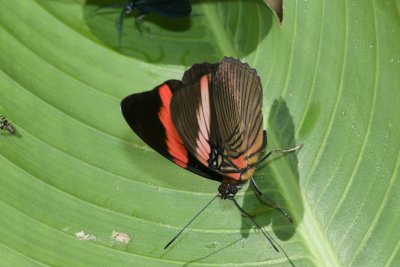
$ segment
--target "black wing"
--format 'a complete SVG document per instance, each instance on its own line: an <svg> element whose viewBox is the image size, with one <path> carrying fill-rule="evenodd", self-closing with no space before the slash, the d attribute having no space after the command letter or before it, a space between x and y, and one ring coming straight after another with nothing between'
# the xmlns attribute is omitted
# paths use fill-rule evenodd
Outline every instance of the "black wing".
<svg viewBox="0 0 400 267"><path fill-rule="evenodd" d="M130 95L123 99L121 103L121 108L124 118L135 133L148 145L159 153L179 166L195 173L209 179L220 181L222 177L216 174L203 165L187 150L175 128L170 114L169 105L173 94L181 88L182 82L175 80L169 80L150 91Z"/></svg>

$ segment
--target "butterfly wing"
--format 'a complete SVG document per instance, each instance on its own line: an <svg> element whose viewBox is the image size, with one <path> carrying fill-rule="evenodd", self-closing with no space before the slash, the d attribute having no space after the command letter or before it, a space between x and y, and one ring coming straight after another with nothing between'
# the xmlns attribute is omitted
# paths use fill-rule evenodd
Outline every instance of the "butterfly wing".
<svg viewBox="0 0 400 267"><path fill-rule="evenodd" d="M225 58L217 67L214 72L202 75L197 83L186 85L174 95L171 104L172 119L181 138L189 152L193 155L204 165L208 167L213 171L235 180L245 181L251 178L258 156L265 147L266 139L263 129L262 102L262 89L260 80L255 70L237 60L230 58Z"/></svg>
<svg viewBox="0 0 400 267"><path fill-rule="evenodd" d="M211 139L218 143L219 148L225 150L228 156L240 169L244 168L246 163L251 164L255 161L254 157L250 160L250 156L258 156L261 151L265 148L265 144L263 126L262 101L262 88L260 79L255 70L237 60L231 58L227 58L222 61L216 74L216 79L213 80L213 89L212 91L213 107L216 119L212 121L212 128L216 128L215 134Z"/></svg>
<svg viewBox="0 0 400 267"><path fill-rule="evenodd" d="M155 13L162 16L169 17L185 17L190 15L191 11L191 4L186 0L137 0L134 4L138 10L139 10L143 13Z"/></svg>
<svg viewBox="0 0 400 267"><path fill-rule="evenodd" d="M178 132L182 137L184 142L191 154L195 156L202 164L204 166L208 168L208 161L210 150L210 146L208 142L210 131L209 119L210 113L206 108L210 106L205 106L204 109L200 107L201 103L208 103L208 99L203 99L209 96L206 93L208 89L208 85L204 85L204 82L208 83L207 77L208 77L217 70L219 64L201 63L203 64L195 64L188 70L184 74L182 80L183 84L180 90L174 96L171 102L171 111L172 117L175 127L179 128ZM202 82L203 84L203 92L201 86Z"/></svg>
<svg viewBox="0 0 400 267"><path fill-rule="evenodd" d="M182 83L176 80L169 80L150 91L130 95L122 100L121 105L121 109L124 117L131 128L144 142L162 155L181 167L189 170L204 177L220 181L221 177L211 171L203 165L188 151L176 130L171 117L170 102L174 93L180 90Z"/></svg>
<svg viewBox="0 0 400 267"><path fill-rule="evenodd" d="M193 66L185 72L182 78L182 82L187 85L193 85L197 83L199 83L201 77L207 74L209 74L213 73L218 69L219 63L212 64L205 62L203 63L191 65Z"/></svg>

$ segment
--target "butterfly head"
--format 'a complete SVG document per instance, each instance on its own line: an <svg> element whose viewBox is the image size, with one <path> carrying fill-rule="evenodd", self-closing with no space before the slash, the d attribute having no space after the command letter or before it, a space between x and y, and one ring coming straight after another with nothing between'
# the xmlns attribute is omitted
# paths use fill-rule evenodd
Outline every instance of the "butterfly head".
<svg viewBox="0 0 400 267"><path fill-rule="evenodd" d="M239 189L237 183L229 181L223 181L218 188L219 195L221 198L222 199L231 199L235 196Z"/></svg>

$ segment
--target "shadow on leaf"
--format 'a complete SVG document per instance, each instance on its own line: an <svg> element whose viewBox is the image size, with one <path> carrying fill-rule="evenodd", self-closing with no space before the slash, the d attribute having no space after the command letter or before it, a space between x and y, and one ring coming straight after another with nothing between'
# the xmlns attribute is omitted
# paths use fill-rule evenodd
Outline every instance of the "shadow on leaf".
<svg viewBox="0 0 400 267"><path fill-rule="evenodd" d="M180 65L190 66L195 63L207 61L216 62L225 56L231 56L237 58L243 58L254 51L269 32L274 14L271 10L263 1L255 0L244 1L234 0L206 1L192 1L192 13L189 17L179 18L170 18L162 17L156 14L147 14L140 24L141 31L135 24L135 15L127 15L124 20L124 24L121 47L119 47L118 38L117 21L122 7L98 8L110 4L110 0L88 0L83 8L84 19L92 32L101 42L125 55L150 63ZM243 14L254 14L256 19L249 19Z"/></svg>
<svg viewBox="0 0 400 267"><path fill-rule="evenodd" d="M264 197L278 204L288 211L290 217L292 211L287 209L288 203L285 202L285 196L290 196L290 202L295 199L297 207L301 203L299 183L299 176L297 167L298 163L296 152L285 154L272 154L264 166L258 169L254 178ZM294 235L299 219L298 214L303 214L303 205L301 205L301 211L296 211L296 218L292 217L293 223L289 223L286 217L278 210L266 205L256 197L254 190L251 188L247 191L253 191L246 193L243 202L243 208L252 215L257 222L262 226L271 225L276 236L281 240L288 240ZM292 148L298 145L294 139L294 127L291 115L285 101L281 99L274 101L268 118L270 129L267 129L269 140L273 139L274 147L268 150ZM243 216L242 225L242 232L245 239L249 234L249 229L255 227L247 217ZM263 237L260 232L260 238L265 238ZM288 204L292 207L295 205ZM286 175L283 178L282 174ZM281 192L284 192L284 197Z"/></svg>

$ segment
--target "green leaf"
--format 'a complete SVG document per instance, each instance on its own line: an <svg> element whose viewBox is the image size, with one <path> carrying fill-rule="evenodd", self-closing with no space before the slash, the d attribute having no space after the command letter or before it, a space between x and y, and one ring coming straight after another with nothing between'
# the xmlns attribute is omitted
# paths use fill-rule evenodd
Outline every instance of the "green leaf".
<svg viewBox="0 0 400 267"><path fill-rule="evenodd" d="M283 24L279 22L264 1L194 1L192 17L173 20L150 15L141 23L143 34L136 29L133 16L125 18L122 48L118 48L116 21L120 11L113 8L95 9L108 1L58 0L14 1L0 0L0 110L15 126L17 134L12 136L5 132L0 133L0 265L9 266L278 266L292 264L299 266L400 266L400 209L400 104L400 11L399 2L386 0L366 1L285 1ZM293 225L288 224L280 213L262 204L247 186L237 195L237 200L279 244L282 252L276 253L259 231L230 201L217 200L165 251L164 246L216 193L217 183L197 176L174 165L150 149L131 131L120 113L119 102L125 95L150 89L168 79L180 79L185 69L194 63L219 61L225 56L233 56L257 69L264 87L264 113L270 149L286 148L301 143L305 144L299 152L285 156L276 155L254 176L265 195L287 208L294 221ZM124 243L111 238L113 231L129 234L130 240Z"/></svg>

